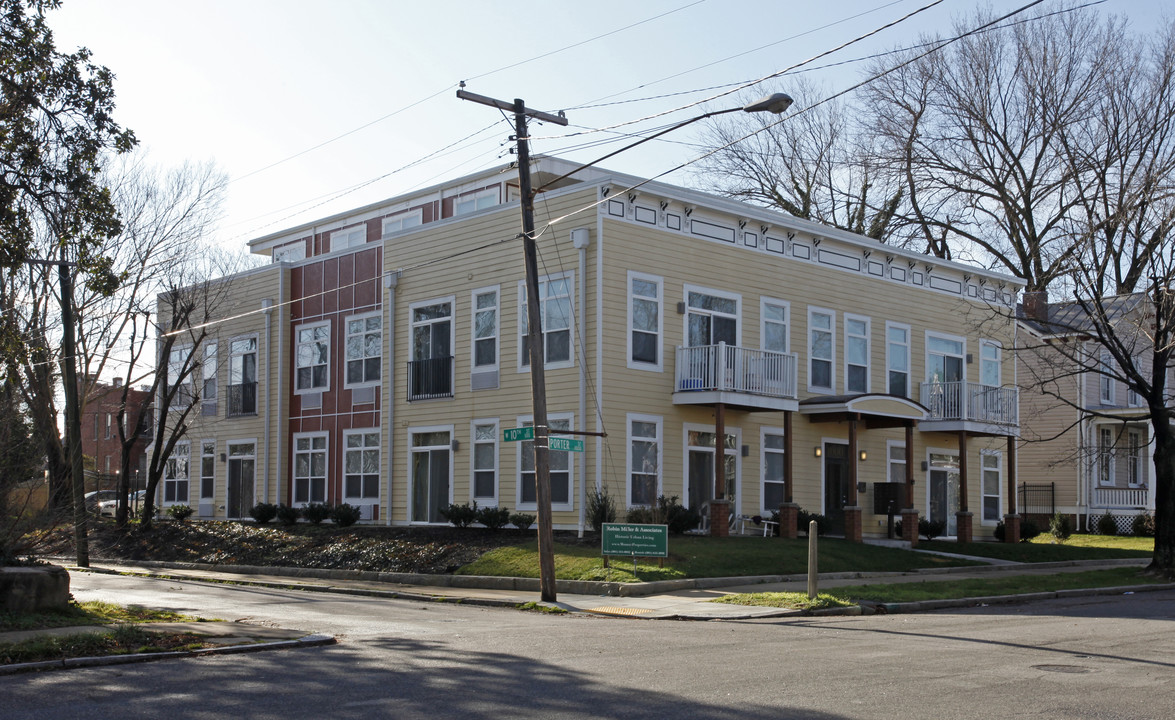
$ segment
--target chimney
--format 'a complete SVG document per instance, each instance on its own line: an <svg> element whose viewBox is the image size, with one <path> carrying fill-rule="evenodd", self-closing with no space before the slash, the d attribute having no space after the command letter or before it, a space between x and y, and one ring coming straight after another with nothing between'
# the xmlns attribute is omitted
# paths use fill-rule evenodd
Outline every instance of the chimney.
<svg viewBox="0 0 1175 720"><path fill-rule="evenodd" d="M1022 305L1024 314L1027 319L1043 322L1047 322L1049 318L1048 294L1046 289L1039 291L1027 291L1023 293Z"/></svg>
<svg viewBox="0 0 1175 720"><path fill-rule="evenodd" d="M117 388L121 387L122 383L122 379L117 377L112 380L112 387Z"/></svg>

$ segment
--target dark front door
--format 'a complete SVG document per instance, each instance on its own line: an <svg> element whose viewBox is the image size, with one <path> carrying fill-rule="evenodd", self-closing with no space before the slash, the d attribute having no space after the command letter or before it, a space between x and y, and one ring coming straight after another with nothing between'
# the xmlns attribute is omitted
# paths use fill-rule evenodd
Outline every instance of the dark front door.
<svg viewBox="0 0 1175 720"><path fill-rule="evenodd" d="M847 500L848 478L848 445L827 443L824 447L824 466L825 484L824 515L829 519L832 534L844 534L844 510Z"/></svg>
<svg viewBox="0 0 1175 720"><path fill-rule="evenodd" d="M253 458L231 458L228 462L227 500L226 517L231 518L243 518L248 516L249 511L253 506L255 462Z"/></svg>

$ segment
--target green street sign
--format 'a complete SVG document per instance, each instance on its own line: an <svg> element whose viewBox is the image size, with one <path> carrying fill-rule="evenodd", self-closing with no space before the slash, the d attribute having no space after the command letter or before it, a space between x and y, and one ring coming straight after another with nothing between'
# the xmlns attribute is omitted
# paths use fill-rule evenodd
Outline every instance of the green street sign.
<svg viewBox="0 0 1175 720"><path fill-rule="evenodd" d="M584 441L580 440L561 437L552 437L549 437L549 449L552 451L584 452Z"/></svg>
<svg viewBox="0 0 1175 720"><path fill-rule="evenodd" d="M602 555L642 557L668 557L668 534L667 525L620 523L604 523L601 529Z"/></svg>
<svg viewBox="0 0 1175 720"><path fill-rule="evenodd" d="M523 427L521 428L508 428L503 430L503 441L511 442L514 441L533 441L534 437L534 427Z"/></svg>

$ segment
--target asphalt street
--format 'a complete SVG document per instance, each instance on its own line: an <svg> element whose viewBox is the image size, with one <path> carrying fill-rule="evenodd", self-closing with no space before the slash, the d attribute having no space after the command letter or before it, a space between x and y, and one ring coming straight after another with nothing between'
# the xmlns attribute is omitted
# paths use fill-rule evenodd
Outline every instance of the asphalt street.
<svg viewBox="0 0 1175 720"><path fill-rule="evenodd" d="M573 614L557 615L508 609L108 575L75 575L72 591L79 600L100 599L162 607L205 616L337 635L339 645L0 677L0 718L306 718L762 718L1170 718L1175 707L1175 591L950 610L924 614L813 618L803 617L710 622L652 621Z"/></svg>

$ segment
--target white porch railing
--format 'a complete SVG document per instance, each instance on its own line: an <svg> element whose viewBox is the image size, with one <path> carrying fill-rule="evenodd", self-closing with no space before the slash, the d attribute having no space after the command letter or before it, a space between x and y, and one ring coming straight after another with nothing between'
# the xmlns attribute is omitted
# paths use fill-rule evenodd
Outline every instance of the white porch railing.
<svg viewBox="0 0 1175 720"><path fill-rule="evenodd" d="M688 347L678 347L676 352L675 391L724 391L793 399L797 397L797 356L793 354L751 349L720 343L716 345Z"/></svg>
<svg viewBox="0 0 1175 720"><path fill-rule="evenodd" d="M977 383L954 381L950 382L922 382L920 402L929 409L931 420L959 420L1010 426L1018 426L1018 387L991 387Z"/></svg>
<svg viewBox="0 0 1175 720"><path fill-rule="evenodd" d="M1148 489L1144 487L1094 487L1093 507L1099 509L1124 508L1141 510L1148 507Z"/></svg>

